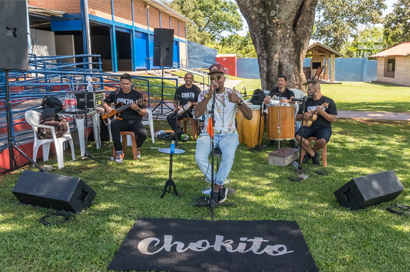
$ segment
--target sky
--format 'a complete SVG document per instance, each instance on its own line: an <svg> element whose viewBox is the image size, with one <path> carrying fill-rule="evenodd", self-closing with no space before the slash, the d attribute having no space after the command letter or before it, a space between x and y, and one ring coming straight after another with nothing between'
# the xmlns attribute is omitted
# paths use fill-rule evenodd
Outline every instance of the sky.
<svg viewBox="0 0 410 272"><path fill-rule="evenodd" d="M389 13L392 12L393 8L393 4L394 4L399 0L385 0L386 6L387 4L387 9L383 11L383 16L385 16ZM245 36L248 30L248 26L246 21L241 14L241 15L243 22L243 30L238 32L239 35L241 36Z"/></svg>

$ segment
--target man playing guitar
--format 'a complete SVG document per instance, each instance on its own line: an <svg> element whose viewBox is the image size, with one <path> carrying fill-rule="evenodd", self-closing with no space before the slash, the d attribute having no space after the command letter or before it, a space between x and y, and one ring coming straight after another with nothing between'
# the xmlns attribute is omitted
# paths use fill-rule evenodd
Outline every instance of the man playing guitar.
<svg viewBox="0 0 410 272"><path fill-rule="evenodd" d="M181 86L176 90L174 98L174 106L176 111L171 114L167 116L167 121L171 127L175 132L178 138L182 137L182 140L187 140L188 136L183 134L183 130L181 129L176 121L176 117L175 114L178 114L178 121L186 117L189 118L193 118L192 112L198 101L198 97L201 92L198 86L193 84L193 74L188 72L184 77L185 84Z"/></svg>
<svg viewBox="0 0 410 272"><path fill-rule="evenodd" d="M141 157L140 149L147 136L147 130L142 123L142 117L146 115L147 112L143 103L139 103L138 101L144 101L142 94L137 91L132 89L132 80L130 74L124 73L120 79L120 83L121 89L115 92L113 92L103 101L102 105L108 115L113 109L107 104L115 103L117 109L122 105L131 105L119 113L121 118L111 121L111 132L116 153L115 162L123 162L124 154L122 149L122 145L120 141L120 131L130 131L134 132L137 138L138 158Z"/></svg>
<svg viewBox="0 0 410 272"><path fill-rule="evenodd" d="M315 151L322 149L329 141L332 133L331 124L336 121L337 109L334 101L331 99L322 95L320 85L317 81L313 81L308 84L308 98L305 105L304 123L308 124L307 126L303 126L303 140L302 147L306 152L306 157L302 159L304 164L306 162L311 158L314 165L319 166L319 154ZM317 139L312 149L308 140L309 137L316 137ZM296 121L302 121L302 106L296 116ZM302 127L296 133L296 140L301 144L301 133ZM317 114L317 119L314 121L313 115Z"/></svg>

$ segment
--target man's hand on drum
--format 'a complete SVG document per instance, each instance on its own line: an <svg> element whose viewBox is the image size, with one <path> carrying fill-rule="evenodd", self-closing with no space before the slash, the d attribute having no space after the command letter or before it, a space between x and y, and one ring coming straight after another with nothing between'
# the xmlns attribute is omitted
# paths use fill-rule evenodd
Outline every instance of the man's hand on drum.
<svg viewBox="0 0 410 272"><path fill-rule="evenodd" d="M281 99L280 102L283 103L287 103L289 101L285 99Z"/></svg>
<svg viewBox="0 0 410 272"><path fill-rule="evenodd" d="M228 96L229 102L237 104L241 101L239 97L236 93L235 91L234 93L233 93L228 94Z"/></svg>
<svg viewBox="0 0 410 272"><path fill-rule="evenodd" d="M270 102L271 96L267 95L264 99L264 104L270 104Z"/></svg>

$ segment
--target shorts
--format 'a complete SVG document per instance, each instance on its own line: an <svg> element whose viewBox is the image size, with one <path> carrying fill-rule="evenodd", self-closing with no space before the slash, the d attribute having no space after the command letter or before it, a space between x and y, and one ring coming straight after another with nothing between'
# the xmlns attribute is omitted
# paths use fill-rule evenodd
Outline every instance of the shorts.
<svg viewBox="0 0 410 272"><path fill-rule="evenodd" d="M302 138L308 139L310 137L315 137L319 140L320 139L325 139L326 143L328 143L332 134L332 130L331 127L322 127L316 126L314 127L303 127L303 132L304 136ZM301 133L302 127L294 134L301 136Z"/></svg>

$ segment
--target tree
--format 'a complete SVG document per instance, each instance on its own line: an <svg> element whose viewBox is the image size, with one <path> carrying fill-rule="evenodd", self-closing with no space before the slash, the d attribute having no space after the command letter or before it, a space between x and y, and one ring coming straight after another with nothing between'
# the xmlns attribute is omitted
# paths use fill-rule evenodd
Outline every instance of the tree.
<svg viewBox="0 0 410 272"><path fill-rule="evenodd" d="M403 42L410 42L410 0L399 0L394 6L393 11L386 16L384 26L385 30L384 31L384 40L389 46L393 46L399 44Z"/></svg>
<svg viewBox="0 0 410 272"><path fill-rule="evenodd" d="M316 9L316 19L315 24L316 30L312 37L314 39L320 41L334 49L340 51L352 35L357 34L358 25L369 24L376 24L382 22L382 10L386 9L387 7L384 0L320 0Z"/></svg>
<svg viewBox="0 0 410 272"><path fill-rule="evenodd" d="M275 79L279 73L287 76L289 86L295 88L302 89L302 84L306 81L303 71L303 63L308 45L313 29L315 9L319 0L290 0L286 1L280 0L236 0L241 12L248 24L252 40L255 47L258 59L260 76L263 89L267 90L272 88L275 84Z"/></svg>
<svg viewBox="0 0 410 272"><path fill-rule="evenodd" d="M249 31L248 31L246 36L241 36L237 34L232 34L227 37L222 38L221 42L213 42L205 45L212 48L217 49L219 54L235 54L236 52L238 58L256 58L257 56L254 45L253 46Z"/></svg>
<svg viewBox="0 0 410 272"><path fill-rule="evenodd" d="M347 57L353 57L366 58L383 50L384 49L383 42L383 27L372 27L370 28L365 28L357 32L357 34L354 34L353 37L354 38L352 42L347 42L345 48L340 52Z"/></svg>
<svg viewBox="0 0 410 272"><path fill-rule="evenodd" d="M187 38L192 41L204 44L214 41L219 41L223 39L222 32L226 31L230 33L234 33L242 29L242 20L235 2L224 0L174 0L170 1L163 0L162 2L194 22L195 25L189 25Z"/></svg>

